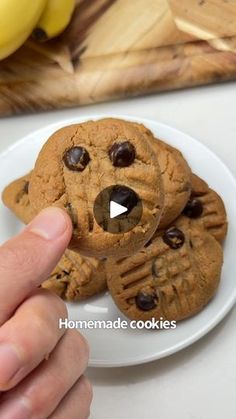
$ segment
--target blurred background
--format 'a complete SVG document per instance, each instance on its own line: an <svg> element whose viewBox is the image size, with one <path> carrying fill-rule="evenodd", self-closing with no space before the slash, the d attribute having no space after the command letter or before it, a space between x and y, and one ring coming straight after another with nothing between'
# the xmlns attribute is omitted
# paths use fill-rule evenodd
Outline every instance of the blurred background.
<svg viewBox="0 0 236 419"><path fill-rule="evenodd" d="M19 113L68 107L163 91L235 79L236 74L236 0L230 0L40 0L30 1L4 0L0 6L0 95L0 115L9 115Z"/></svg>

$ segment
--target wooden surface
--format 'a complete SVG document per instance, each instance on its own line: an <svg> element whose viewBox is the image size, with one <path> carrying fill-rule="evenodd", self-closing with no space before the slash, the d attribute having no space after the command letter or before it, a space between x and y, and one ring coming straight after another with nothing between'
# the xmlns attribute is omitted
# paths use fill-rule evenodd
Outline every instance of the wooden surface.
<svg viewBox="0 0 236 419"><path fill-rule="evenodd" d="M66 107L152 92L180 88L236 78L236 0L84 0L79 2L70 26L58 39L44 44L36 44L30 41L12 56L0 63L0 115Z"/></svg>

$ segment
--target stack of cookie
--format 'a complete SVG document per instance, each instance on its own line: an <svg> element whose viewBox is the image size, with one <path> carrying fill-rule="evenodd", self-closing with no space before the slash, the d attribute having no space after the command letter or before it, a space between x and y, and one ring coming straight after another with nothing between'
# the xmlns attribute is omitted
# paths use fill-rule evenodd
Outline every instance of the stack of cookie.
<svg viewBox="0 0 236 419"><path fill-rule="evenodd" d="M115 119L104 119L67 127L58 131L48 140L40 153L35 166L31 173L11 183L3 192L3 201L24 223L28 223L40 210L50 205L56 205L66 210L72 219L73 227L73 235L70 245L57 267L43 286L53 291L66 300L77 301L93 296L108 288L116 305L128 318L137 320L164 319L177 321L192 316L203 308L215 294L219 283L223 260L222 244L227 232L227 219L223 200L204 181L193 173L180 151L158 139L143 125ZM129 209L131 220L136 206L133 191L141 199L143 210L138 223L129 230L119 230L112 234L108 228L102 228L93 213L93 205L99 193L112 185L119 186L119 196ZM106 219L106 226L110 223Z"/></svg>

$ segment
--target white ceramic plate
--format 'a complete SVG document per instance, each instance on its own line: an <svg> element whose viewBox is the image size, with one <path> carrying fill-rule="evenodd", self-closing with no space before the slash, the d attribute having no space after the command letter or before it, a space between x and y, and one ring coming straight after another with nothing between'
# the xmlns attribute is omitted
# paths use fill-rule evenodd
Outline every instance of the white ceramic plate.
<svg viewBox="0 0 236 419"><path fill-rule="evenodd" d="M236 295L235 266L236 232L236 181L225 165L208 149L200 143L189 136L177 130L153 121L119 115L112 116L144 123L157 136L165 140L182 151L194 171L207 181L223 198L227 209L229 222L229 233L225 245L225 260L220 288L216 296L204 310L194 317L178 324L175 330L156 331L123 329L114 330L108 329L83 329L83 333L87 338L91 347L90 366L103 367L125 366L139 364L164 357L180 350L198 340L219 323L232 307L235 301ZM43 144L52 133L59 128L68 124L80 122L90 119L99 119L105 115L92 116L63 121L46 127L25 137L0 155L0 192L10 182L32 169L37 155ZM107 292L106 294L93 298L84 303L74 304L68 304L70 320L115 320L119 317L125 319L121 313L117 310ZM10 237L18 232L22 226L10 212L0 202L0 242L2 243Z"/></svg>

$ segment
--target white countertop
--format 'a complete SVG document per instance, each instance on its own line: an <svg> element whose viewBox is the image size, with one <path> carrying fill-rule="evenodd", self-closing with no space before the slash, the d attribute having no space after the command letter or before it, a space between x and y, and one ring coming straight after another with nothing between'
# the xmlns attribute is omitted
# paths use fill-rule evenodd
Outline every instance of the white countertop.
<svg viewBox="0 0 236 419"><path fill-rule="evenodd" d="M236 385L236 309L234 308L224 321L209 334L194 345L170 357L142 366L112 369L89 369L88 374L94 386L94 399L91 418L96 419L205 419L236 419L235 389ZM66 118L98 113L107 113L126 114L145 117L164 122L190 134L211 148L226 164L236 177L236 83L224 84L156 95L68 110L0 119L0 151L30 132L50 123Z"/></svg>

